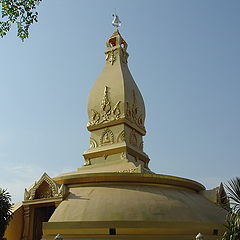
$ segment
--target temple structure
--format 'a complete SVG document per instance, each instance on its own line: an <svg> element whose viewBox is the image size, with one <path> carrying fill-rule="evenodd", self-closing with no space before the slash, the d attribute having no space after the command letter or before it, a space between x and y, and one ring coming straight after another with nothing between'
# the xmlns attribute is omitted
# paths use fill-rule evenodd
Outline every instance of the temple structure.
<svg viewBox="0 0 240 240"><path fill-rule="evenodd" d="M46 173L29 188L25 190L24 201L20 204L15 206L13 218L8 227L6 234L7 240L52 240L58 235L57 239L71 239L98 240L103 239L170 240L193 240L198 233L203 234L207 240L219 240L224 230L223 225L226 213L221 206L225 203L226 195L222 185L216 189L208 190L201 184L193 180L172 176L156 174L149 169L149 157L144 151L143 138L146 133L145 124L145 110L143 98L128 68L128 61L127 44L117 28L106 43L106 64L90 93L88 103L88 115L89 119L87 127L90 132L90 146L83 154L85 162L84 166L73 172L62 174L53 178L49 177Z"/></svg>

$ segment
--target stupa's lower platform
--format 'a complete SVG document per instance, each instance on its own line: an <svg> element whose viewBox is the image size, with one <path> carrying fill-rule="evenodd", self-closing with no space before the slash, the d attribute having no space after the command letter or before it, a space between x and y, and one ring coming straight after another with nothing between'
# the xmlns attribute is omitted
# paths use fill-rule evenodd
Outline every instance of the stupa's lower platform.
<svg viewBox="0 0 240 240"><path fill-rule="evenodd" d="M204 232L205 239L212 240L219 239L219 235L222 235L222 232L218 232L218 236L213 234L212 229L217 229L221 228L220 224L206 223L198 222L200 223L184 222L137 222L139 221L133 222L129 221L119 222L97 222L92 221L88 222L54 222L44 223L43 226L44 240L50 240L54 239L56 235L60 232L64 239L104 240L112 240L116 239L121 240L131 239L136 240L155 240L153 239L162 240L194 240L196 235L199 231Z"/></svg>

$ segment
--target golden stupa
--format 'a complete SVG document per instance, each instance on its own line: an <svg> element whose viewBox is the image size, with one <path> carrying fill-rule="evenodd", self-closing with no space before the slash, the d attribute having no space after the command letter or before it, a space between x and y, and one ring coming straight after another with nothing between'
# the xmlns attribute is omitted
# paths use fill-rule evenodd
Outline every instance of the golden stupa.
<svg viewBox="0 0 240 240"><path fill-rule="evenodd" d="M88 103L88 115L89 119L87 127L91 134L90 139L90 147L84 152L85 165L74 172L66 173L53 178L49 177L46 173L28 189L25 190L24 201L14 207L13 217L6 231L7 240L43 240L62 239L75 240L79 239L90 240L122 239L151 240L155 239L164 240L193 240L198 233L204 234L206 240L219 240L224 230L223 225L226 213L221 206L225 201L225 192L222 186L212 190L205 190L204 186L195 181L179 177L156 174L148 168L149 158L143 149L143 136L147 133L144 126L145 116L145 110L143 98L128 68L128 61L127 44L116 27L111 37L107 40L106 64L90 93Z"/></svg>

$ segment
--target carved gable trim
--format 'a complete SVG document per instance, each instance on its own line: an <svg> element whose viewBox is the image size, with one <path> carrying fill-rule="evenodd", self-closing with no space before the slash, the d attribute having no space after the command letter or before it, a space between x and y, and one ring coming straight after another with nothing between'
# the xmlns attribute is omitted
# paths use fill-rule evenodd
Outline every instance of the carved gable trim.
<svg viewBox="0 0 240 240"><path fill-rule="evenodd" d="M34 183L34 184L29 190L25 189L24 198L25 201L39 199L59 198L63 198L66 194L67 192L67 188L66 186L62 184L63 185L58 184L51 178L45 173L44 173L38 181ZM40 187L44 185L44 192Z"/></svg>

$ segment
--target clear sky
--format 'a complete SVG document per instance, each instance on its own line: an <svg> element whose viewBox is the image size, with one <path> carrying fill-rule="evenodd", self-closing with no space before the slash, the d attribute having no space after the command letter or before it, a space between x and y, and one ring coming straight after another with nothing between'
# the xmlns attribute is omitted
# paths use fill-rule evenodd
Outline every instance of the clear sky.
<svg viewBox="0 0 240 240"><path fill-rule="evenodd" d="M87 103L88 93L105 64L105 42L115 29L111 26L112 14L116 8L122 22L121 33L129 45L129 68L145 100L147 117L146 122L147 135L144 140L144 149L151 159L150 167L154 172L190 178L200 182L208 188L213 188L233 177L240 176L240 0L204 0L200 1L192 0L127 0L115 1L43 0L39 7L39 22L33 25L30 32L30 38L23 43L17 38L15 28L4 39L0 39L0 66L1 70L0 81L0 187L9 189L14 202L22 200L24 188L29 186L45 172L52 177L67 171L73 171L84 164L82 154L89 146L89 134L86 128L87 118Z"/></svg>

